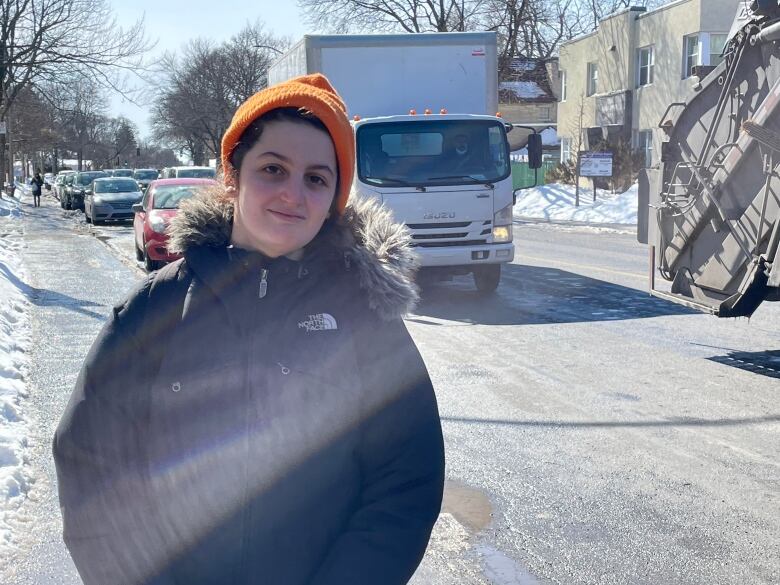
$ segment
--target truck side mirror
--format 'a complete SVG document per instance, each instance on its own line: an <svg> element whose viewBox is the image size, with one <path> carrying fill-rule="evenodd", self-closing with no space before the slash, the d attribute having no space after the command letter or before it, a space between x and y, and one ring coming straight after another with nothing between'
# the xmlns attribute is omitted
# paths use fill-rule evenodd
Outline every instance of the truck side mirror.
<svg viewBox="0 0 780 585"><path fill-rule="evenodd" d="M528 153L528 162L529 168L538 169L542 167L542 138L540 134L536 133L532 133L528 137L527 149Z"/></svg>

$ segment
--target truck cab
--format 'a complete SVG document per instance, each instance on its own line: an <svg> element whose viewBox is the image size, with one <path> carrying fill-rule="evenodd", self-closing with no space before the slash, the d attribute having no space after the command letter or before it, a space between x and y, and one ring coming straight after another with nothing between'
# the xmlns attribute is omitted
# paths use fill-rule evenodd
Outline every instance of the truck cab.
<svg viewBox="0 0 780 585"><path fill-rule="evenodd" d="M473 273L478 290L489 293L498 286L502 263L511 262L514 257L512 226L513 191L505 122L500 117L481 115L413 114L379 117L354 121L357 157L356 191L363 196L375 198L393 211L395 219L407 226L425 272L443 277L455 274Z"/></svg>

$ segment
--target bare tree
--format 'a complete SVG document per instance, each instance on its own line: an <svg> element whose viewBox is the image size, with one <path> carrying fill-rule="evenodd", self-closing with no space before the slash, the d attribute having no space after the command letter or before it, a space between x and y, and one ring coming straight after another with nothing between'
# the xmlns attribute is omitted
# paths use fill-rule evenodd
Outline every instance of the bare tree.
<svg viewBox="0 0 780 585"><path fill-rule="evenodd" d="M163 60L159 85L153 109L152 123L156 139L164 141L178 149L187 151L196 164L202 164L208 155L216 157L220 150L221 140L238 106L249 97L267 85L267 70L276 54L289 44L289 40L276 38L264 32L260 22L247 26L233 38L218 47L205 40L190 41L180 59L173 55L167 55Z"/></svg>
<svg viewBox="0 0 780 585"><path fill-rule="evenodd" d="M448 32L472 30L477 27L484 0L299 0L299 6L304 12L309 23L319 29L345 31L388 31L399 30L410 33L431 32Z"/></svg>
<svg viewBox="0 0 780 585"><path fill-rule="evenodd" d="M65 132L65 140L69 149L76 154L78 170L82 170L84 159L88 156L91 160L94 156L94 146L100 144L105 122L108 105L108 101L101 88L94 80L82 78L76 78L71 83L56 87L58 90L57 97L61 119Z"/></svg>
<svg viewBox="0 0 780 585"><path fill-rule="evenodd" d="M505 78L510 70L509 64L516 57L547 59L556 53L560 43L586 31L582 26L581 7L575 4L575 0L489 0L482 22L484 29L496 31L498 39L498 48L499 78Z"/></svg>
<svg viewBox="0 0 780 585"><path fill-rule="evenodd" d="M120 71L135 71L142 66L142 56L149 47L143 33L143 21L138 21L128 29L120 28L112 16L110 4L105 0L0 0L0 121L7 120L8 111L21 91L33 84L44 83L54 84L66 82L77 72L99 84L121 89ZM4 168L4 148L0 152L0 168ZM4 147L5 135L0 135L0 147Z"/></svg>

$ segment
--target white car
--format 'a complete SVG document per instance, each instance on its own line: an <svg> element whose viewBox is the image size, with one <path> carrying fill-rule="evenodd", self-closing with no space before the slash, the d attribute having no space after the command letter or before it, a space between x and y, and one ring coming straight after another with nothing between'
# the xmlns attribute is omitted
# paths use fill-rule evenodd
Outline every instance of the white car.
<svg viewBox="0 0 780 585"><path fill-rule="evenodd" d="M77 171L60 171L54 179L53 184L53 193L56 199L61 200L64 191L65 183L65 178L69 175L75 175Z"/></svg>
<svg viewBox="0 0 780 585"><path fill-rule="evenodd" d="M179 178L201 178L212 179L216 177L216 169L213 167L189 166L178 166L174 167L168 167L163 170L160 178L166 179Z"/></svg>

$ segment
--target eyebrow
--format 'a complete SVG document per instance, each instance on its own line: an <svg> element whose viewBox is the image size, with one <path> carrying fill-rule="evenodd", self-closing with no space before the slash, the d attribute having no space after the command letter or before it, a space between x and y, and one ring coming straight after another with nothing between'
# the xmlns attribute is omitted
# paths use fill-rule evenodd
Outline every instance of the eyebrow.
<svg viewBox="0 0 780 585"><path fill-rule="evenodd" d="M286 156L276 152L272 151L265 151L267 152L262 152L257 155L257 158L260 158L264 156L272 156L281 160L288 163L292 162L290 158ZM323 170L328 171L331 175L335 176L334 170L330 166L323 164L318 165L313 165L306 168L313 170Z"/></svg>

